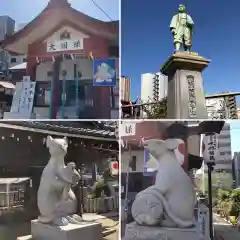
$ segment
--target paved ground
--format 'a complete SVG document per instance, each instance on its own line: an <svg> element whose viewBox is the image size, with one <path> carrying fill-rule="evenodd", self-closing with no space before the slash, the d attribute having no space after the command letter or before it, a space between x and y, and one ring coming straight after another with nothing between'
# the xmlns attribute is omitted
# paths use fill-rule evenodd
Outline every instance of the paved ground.
<svg viewBox="0 0 240 240"><path fill-rule="evenodd" d="M106 232L115 230L116 231L104 237L104 240L119 240L119 218L118 214L114 213L102 214L104 215L93 214L87 213L89 214L84 214L83 217L84 220L93 220L102 224L102 225L106 230Z"/></svg>
<svg viewBox="0 0 240 240"><path fill-rule="evenodd" d="M91 214L84 214L83 219L89 221L96 221L102 224L107 233L110 229L111 230L111 234L107 235L104 239L105 240L118 240L118 231L119 227L118 220L118 214L114 213L110 213L110 214L103 215ZM0 225L0 240L16 240L17 236L22 236L30 234L30 222L26 222L28 223L24 223L10 226Z"/></svg>
<svg viewBox="0 0 240 240"><path fill-rule="evenodd" d="M215 240L240 240L240 231L238 230L230 224L228 223L224 220L218 216L216 215L214 215L214 224Z"/></svg>
<svg viewBox="0 0 240 240"><path fill-rule="evenodd" d="M117 232L116 230L116 232L112 234L105 237L104 240L119 240L118 230Z"/></svg>

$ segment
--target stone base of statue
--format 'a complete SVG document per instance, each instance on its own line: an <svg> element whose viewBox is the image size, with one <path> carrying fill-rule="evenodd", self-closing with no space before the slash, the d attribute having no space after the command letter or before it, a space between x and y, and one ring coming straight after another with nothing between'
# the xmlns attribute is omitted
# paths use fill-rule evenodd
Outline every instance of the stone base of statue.
<svg viewBox="0 0 240 240"><path fill-rule="evenodd" d="M207 112L206 108L204 91L203 86L202 72L208 65L210 61L200 56L196 53L182 52L176 52L165 62L161 69L161 71L164 75L168 76L168 85L167 108L167 118L176 119L207 119Z"/></svg>
<svg viewBox="0 0 240 240"><path fill-rule="evenodd" d="M37 220L32 220L31 223L31 235L16 238L19 240L71 240L99 240L103 238L101 238L102 232L102 227L100 223L90 222L82 222L81 225L69 224L66 226L54 226L47 224L43 224L41 223Z"/></svg>
<svg viewBox="0 0 240 240"><path fill-rule="evenodd" d="M210 240L210 238L202 238L199 234L196 228L185 229L173 228L157 227L141 226L136 223L137 222L133 222L131 223L126 225L124 240Z"/></svg>

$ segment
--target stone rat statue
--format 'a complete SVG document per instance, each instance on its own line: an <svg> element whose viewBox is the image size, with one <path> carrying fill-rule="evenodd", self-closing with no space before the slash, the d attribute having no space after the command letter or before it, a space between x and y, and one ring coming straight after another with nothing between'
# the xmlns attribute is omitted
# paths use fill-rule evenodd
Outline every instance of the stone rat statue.
<svg viewBox="0 0 240 240"><path fill-rule="evenodd" d="M51 157L48 163L44 169L42 175L38 192L37 199L38 207L41 214L38 219L40 222L45 223L61 226L66 225L69 223L75 224L79 224L82 220L82 218L76 214L77 210L77 201L76 197L71 188L79 182L80 176L76 169L75 163L69 163L65 166L64 159L65 155L67 154L68 142L66 138L58 139L53 139L50 135L47 138L46 144L49 150Z"/></svg>
<svg viewBox="0 0 240 240"><path fill-rule="evenodd" d="M136 222L141 225L157 225L165 227L169 227L186 228L194 226L194 219L193 215L196 202L196 195L192 181L182 167L183 161L179 161L175 151L178 147L179 143L178 139L168 139L165 141L154 139L143 141L143 145L158 162L158 171L156 176L156 180L154 185L137 194L132 206L132 215Z"/></svg>

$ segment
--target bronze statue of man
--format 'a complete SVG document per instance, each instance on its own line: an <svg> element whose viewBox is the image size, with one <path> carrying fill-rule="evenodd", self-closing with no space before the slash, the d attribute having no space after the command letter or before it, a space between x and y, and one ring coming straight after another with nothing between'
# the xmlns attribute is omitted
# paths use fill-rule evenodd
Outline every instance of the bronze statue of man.
<svg viewBox="0 0 240 240"><path fill-rule="evenodd" d="M171 21L170 28L171 31L173 35L175 48L175 51L179 51L182 46L185 51L186 51L190 52L192 45L192 35L194 24L193 20L192 20L191 16L186 13L186 8L183 4L179 4L178 14L174 15Z"/></svg>

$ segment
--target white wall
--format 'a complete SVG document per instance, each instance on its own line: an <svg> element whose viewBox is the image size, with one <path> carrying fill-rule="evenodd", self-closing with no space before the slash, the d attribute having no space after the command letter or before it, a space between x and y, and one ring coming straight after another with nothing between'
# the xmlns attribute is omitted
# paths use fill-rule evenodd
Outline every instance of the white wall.
<svg viewBox="0 0 240 240"><path fill-rule="evenodd" d="M160 100L166 97L167 97L168 84L168 80L167 76L162 75L159 71L158 73L146 73L141 75L141 100L144 101L148 101L150 97L151 101L152 100L154 96L154 85L156 81L154 78L155 78L155 74L158 75L158 82L159 86L158 91L158 99Z"/></svg>
<svg viewBox="0 0 240 240"><path fill-rule="evenodd" d="M78 59L74 60L64 60L61 62L60 69L60 80L63 80L63 78L61 74L62 70L66 70L67 72L66 80L74 80L74 64L78 65L77 66L77 72L81 72L82 74L82 79L93 79L93 65L91 60L85 59Z"/></svg>
<svg viewBox="0 0 240 240"><path fill-rule="evenodd" d="M77 72L81 72L82 74L82 79L86 80L87 79L92 79L92 75L93 71L92 66L92 61L87 59L77 59L75 60L63 60L63 62L61 62L60 69L60 73L59 80L63 80L63 77L61 73L64 70L68 71L67 72L66 80L74 80L74 64L77 64ZM38 65L36 72L36 81L51 81L53 77L48 77L47 74L48 71L53 71L53 65L52 61L48 61L42 63Z"/></svg>
<svg viewBox="0 0 240 240"><path fill-rule="evenodd" d="M149 98L152 99L153 97L153 90L154 82L153 80L154 74L150 73L146 73L141 75L141 100L145 102L149 100Z"/></svg>
<svg viewBox="0 0 240 240"><path fill-rule="evenodd" d="M161 100L166 97L167 97L168 89L168 77L164 75L160 74L162 73L157 73L157 74L159 77L159 100Z"/></svg>
<svg viewBox="0 0 240 240"><path fill-rule="evenodd" d="M52 79L52 77L48 77L47 75L48 71L53 71L53 63L50 61L45 61L47 62L43 62L38 65L36 71L36 81L51 81Z"/></svg>

